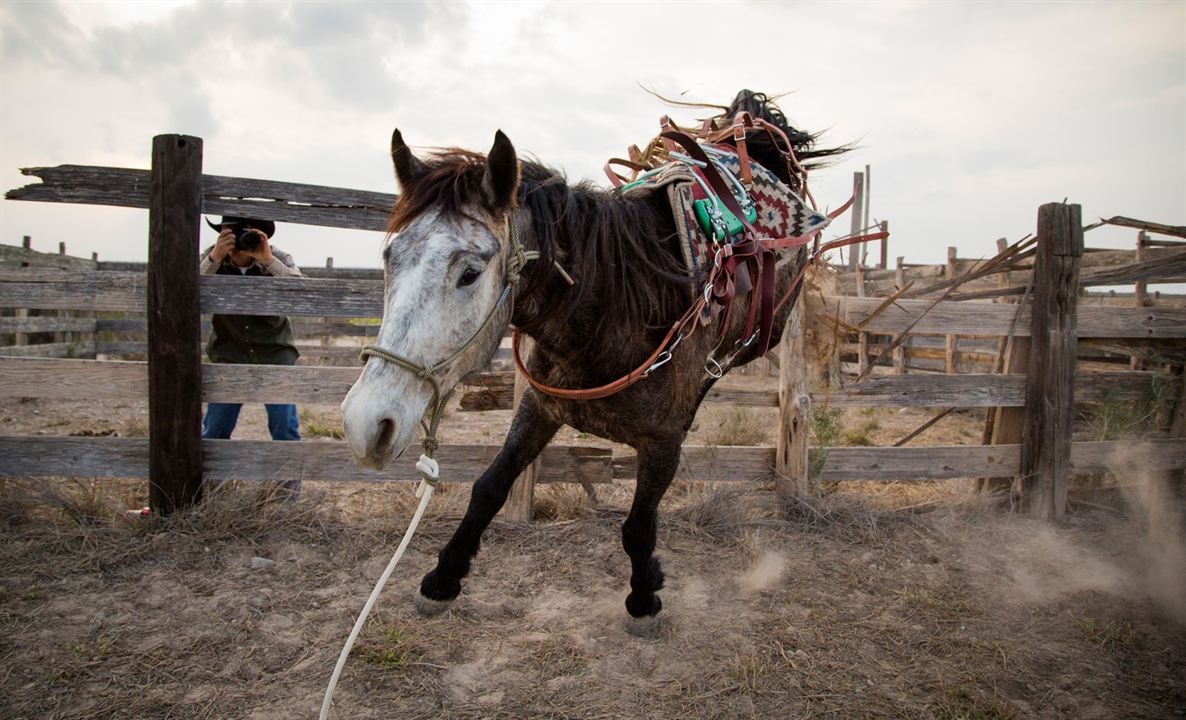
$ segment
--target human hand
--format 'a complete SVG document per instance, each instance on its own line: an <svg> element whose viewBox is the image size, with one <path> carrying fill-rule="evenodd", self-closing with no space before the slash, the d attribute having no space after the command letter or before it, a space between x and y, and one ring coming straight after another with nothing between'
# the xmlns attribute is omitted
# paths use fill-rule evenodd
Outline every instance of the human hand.
<svg viewBox="0 0 1186 720"><path fill-rule="evenodd" d="M211 261L215 263L221 263L234 248L235 244L235 239L233 231L229 229L224 229L220 232L215 245L212 249L209 256Z"/></svg>
<svg viewBox="0 0 1186 720"><path fill-rule="evenodd" d="M244 254L257 260L266 267L270 265L273 261L273 255L270 248L269 238L267 234L257 229L251 228L247 232L255 232L260 239L259 245L253 251L244 251Z"/></svg>

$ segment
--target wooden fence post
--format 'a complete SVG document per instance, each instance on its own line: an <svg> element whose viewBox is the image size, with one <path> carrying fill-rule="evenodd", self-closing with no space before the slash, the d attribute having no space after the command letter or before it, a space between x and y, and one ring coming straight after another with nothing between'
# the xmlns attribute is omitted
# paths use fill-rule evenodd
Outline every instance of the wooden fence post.
<svg viewBox="0 0 1186 720"><path fill-rule="evenodd" d="M858 332L858 375L864 375L868 368L870 359L869 348L869 335L865 332ZM866 297L865 275L862 267L858 266L855 270L855 275L854 275L857 297Z"/></svg>
<svg viewBox="0 0 1186 720"><path fill-rule="evenodd" d="M14 334L13 344L17 346L21 346L26 345L28 341L28 337L26 333L18 332ZM14 310L14 317L23 319L28 317L28 309L24 308L19 308ZM31 249L31 236L25 235L22 241L23 248L27 250Z"/></svg>
<svg viewBox="0 0 1186 720"><path fill-rule="evenodd" d="M1147 233L1143 230L1138 232L1134 257L1134 262L1139 263L1145 260L1145 249L1148 238ZM1146 293L1147 287L1145 281L1136 281L1134 288L1134 305L1139 308L1147 306ZM1141 357L1133 356L1130 361L1130 368L1135 371L1145 370L1145 362Z"/></svg>
<svg viewBox="0 0 1186 720"><path fill-rule="evenodd" d="M148 334L149 425L149 503L157 513L164 514L195 504L202 496L200 304L197 260L202 203L202 139L183 135L161 135L153 138L150 178L147 330Z"/></svg>
<svg viewBox="0 0 1186 720"><path fill-rule="evenodd" d="M906 374L907 370L906 355L906 346L910 341L909 337L895 347L893 353L893 362L895 374L901 375ZM904 256L896 257L895 284L897 290L901 290L905 285ZM888 228L888 223L882 222L883 229ZM897 340L899 336L895 335L893 340ZM883 253L886 247L883 244Z"/></svg>
<svg viewBox="0 0 1186 720"><path fill-rule="evenodd" d="M1065 513L1071 449L1077 345L1077 305L1083 238L1080 205L1050 203L1040 207L1038 215L1037 250L1034 267L1034 300L1032 314L1030 363L1026 389L1025 417L1021 455L1022 505L1031 515L1046 519L1060 519Z"/></svg>
<svg viewBox="0 0 1186 720"><path fill-rule="evenodd" d="M958 372L958 335L947 334L945 338L945 373L954 374ZM958 274L957 260L958 248L947 247L946 280L954 280Z"/></svg>
<svg viewBox="0 0 1186 720"><path fill-rule="evenodd" d="M534 487L540 470L540 460L538 456L514 482L503 512L507 520L514 522L531 522L533 518ZM515 376L513 410L517 410L520 401L528 386L521 374L516 372ZM529 357L534 343L530 338L524 337L521 343L521 357Z"/></svg>
<svg viewBox="0 0 1186 720"><path fill-rule="evenodd" d="M805 497L811 494L808 453L808 441L810 422L810 395L807 388L807 369L804 352L805 334L803 329L805 299L801 298L789 314L779 348L779 402L780 414L776 450L776 490L783 508L791 496Z"/></svg>
<svg viewBox="0 0 1186 720"><path fill-rule="evenodd" d="M880 221L880 231L886 235L880 240L880 261L879 265L881 269L888 269L888 241L889 225L888 221Z"/></svg>
<svg viewBox="0 0 1186 720"><path fill-rule="evenodd" d="M851 234L856 235L861 231L864 212L864 174L858 171L854 173L853 189L854 203L852 207ZM864 248L864 243L849 246L849 270L855 270L861 263L860 258Z"/></svg>
<svg viewBox="0 0 1186 720"><path fill-rule="evenodd" d="M1025 413L1025 407L994 407L987 410L983 444L1018 444L1022 442ZM1021 374L1028 373L1030 345L1030 337L1007 336L999 338L993 373ZM1010 477L981 478L979 485L980 491L1005 493L1013 491L1014 478ZM1009 287L1011 282L1011 272L998 273L998 285L1003 288ZM999 238L997 242L998 252L1004 252L1008 245L1006 238ZM1010 303L1012 298L996 297L996 302Z"/></svg>

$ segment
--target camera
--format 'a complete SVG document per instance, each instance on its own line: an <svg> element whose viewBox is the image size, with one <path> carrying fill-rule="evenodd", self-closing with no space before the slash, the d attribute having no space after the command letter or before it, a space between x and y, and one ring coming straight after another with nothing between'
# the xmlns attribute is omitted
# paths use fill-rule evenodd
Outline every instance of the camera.
<svg viewBox="0 0 1186 720"><path fill-rule="evenodd" d="M234 246L235 250L248 252L256 250L259 246L262 239L259 230L245 226L235 226L231 229L234 235Z"/></svg>

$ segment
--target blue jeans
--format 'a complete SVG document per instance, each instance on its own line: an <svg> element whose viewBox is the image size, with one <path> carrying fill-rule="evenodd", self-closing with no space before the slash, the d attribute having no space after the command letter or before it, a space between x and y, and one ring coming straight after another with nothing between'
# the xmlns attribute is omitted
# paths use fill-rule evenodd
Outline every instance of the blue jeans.
<svg viewBox="0 0 1186 720"><path fill-rule="evenodd" d="M207 439L229 439L236 426L242 403L208 403L203 421L202 438ZM273 440L280 441L300 441L297 407L295 404L266 404L269 431ZM300 490L300 478L295 480L282 482L281 485L290 491L294 500Z"/></svg>

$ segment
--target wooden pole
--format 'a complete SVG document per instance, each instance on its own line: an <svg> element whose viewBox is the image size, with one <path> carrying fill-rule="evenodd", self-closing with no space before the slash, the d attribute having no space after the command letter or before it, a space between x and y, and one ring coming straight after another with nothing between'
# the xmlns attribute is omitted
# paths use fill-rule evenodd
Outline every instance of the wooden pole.
<svg viewBox="0 0 1186 720"><path fill-rule="evenodd" d="M1040 518L1058 520L1065 514L1072 435L1077 342L1076 332L1080 269L1083 251L1083 237L1080 206L1051 202L1039 208L1031 334L1031 345L1021 457L1022 504L1029 513Z"/></svg>
<svg viewBox="0 0 1186 720"><path fill-rule="evenodd" d="M854 172L853 189L854 204L851 210L851 233L855 235L861 232L864 209L864 176L860 171ZM849 270L855 270L860 264L860 256L863 249L863 243L849 246Z"/></svg>
<svg viewBox="0 0 1186 720"><path fill-rule="evenodd" d="M1170 427L1168 433L1170 438L1186 441L1186 367L1179 376L1179 393L1171 417ZM1180 470L1169 473L1171 488L1178 498L1186 498L1186 470Z"/></svg>
<svg viewBox="0 0 1186 720"><path fill-rule="evenodd" d="M202 204L202 139L183 135L161 135L153 138L149 206L148 304L147 309L149 401L149 503L157 513L168 514L196 503L202 496L201 417L201 372L199 282L197 261Z"/></svg>
<svg viewBox="0 0 1186 720"><path fill-rule="evenodd" d="M804 497L811 494L808 457L808 443L811 398L807 388L807 368L804 351L804 302L799 301L789 314L779 348L779 428L776 447L776 490L784 507L791 496Z"/></svg>
<svg viewBox="0 0 1186 720"><path fill-rule="evenodd" d="M538 456L513 483L503 512L506 519L515 522L531 522L533 518L534 489L540 470L540 460ZM515 373L513 408L516 411L528 385L520 373ZM523 337L521 345L522 357L529 357L534 343L529 337Z"/></svg>
<svg viewBox="0 0 1186 720"><path fill-rule="evenodd" d="M880 231L886 235L880 240L880 260L879 267L882 269L888 269L888 241L889 225L888 221L881 221L880 226Z"/></svg>
<svg viewBox="0 0 1186 720"><path fill-rule="evenodd" d="M945 373L950 374L958 373L958 335L945 335ZM954 247L947 247L946 279L953 280L957 277L957 259L958 249Z"/></svg>
<svg viewBox="0 0 1186 720"><path fill-rule="evenodd" d="M1145 281L1136 281L1134 288L1134 303L1137 308L1144 307L1148 304L1146 296L1147 285ZM1134 258L1134 262L1139 263L1145 259L1145 250L1148 239L1147 233L1142 229L1138 233ZM1145 370L1145 362L1141 357L1133 356L1130 360L1130 368L1135 371Z"/></svg>
<svg viewBox="0 0 1186 720"><path fill-rule="evenodd" d="M1021 442L1025 413L1024 407L994 407L987 410L982 444L1017 444ZM1028 337L1002 336L999 340L992 371L1008 374L1019 374L1028 371L1030 341ZM1012 490L1014 478L1008 477L981 478L979 485L980 491L1005 493ZM1010 272L998 273L998 284L1005 289L1011 285ZM1006 251L1008 244L1007 239L999 238L996 244L999 253ZM1011 303L1013 298L999 296L994 302Z"/></svg>
<svg viewBox="0 0 1186 720"><path fill-rule="evenodd" d="M13 344L17 346L22 346L27 344L28 340L28 336L26 333L18 332L14 334ZM19 308L14 310L14 318L28 318L28 310L25 308ZM31 249L31 236L23 236L22 243L24 249Z"/></svg>
<svg viewBox="0 0 1186 720"><path fill-rule="evenodd" d="M907 340L899 343L893 350L893 361L895 374L901 375L906 374L906 349L905 345L909 342L909 337ZM896 260L895 281L896 289L899 290L905 286L904 267L904 256L898 256ZM885 246L883 244L883 254L885 250ZM883 227L887 224L883 222ZM898 336L893 339L897 340Z"/></svg>
<svg viewBox="0 0 1186 720"><path fill-rule="evenodd" d="M869 361L869 340L868 333L862 332L858 332L858 373L863 376L868 369ZM866 297L865 277L862 266L858 266L855 270L856 293L858 297Z"/></svg>

